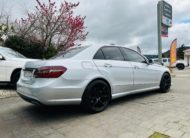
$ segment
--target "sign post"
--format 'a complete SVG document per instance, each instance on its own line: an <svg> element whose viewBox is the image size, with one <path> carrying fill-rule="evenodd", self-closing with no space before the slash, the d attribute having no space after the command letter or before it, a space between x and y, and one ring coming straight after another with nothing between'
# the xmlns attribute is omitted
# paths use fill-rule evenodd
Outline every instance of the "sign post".
<svg viewBox="0 0 190 138"><path fill-rule="evenodd" d="M161 30L161 19L162 15L161 12L162 8L161 1L159 1L157 7L157 22L158 28L157 26L158 30L158 59L160 64L162 64L162 45Z"/></svg>
<svg viewBox="0 0 190 138"><path fill-rule="evenodd" d="M168 37L168 28L171 27L172 27L172 6L166 2L162 0L158 2L157 7L157 22L158 28L157 26L158 30L158 55L159 63L162 64L162 37Z"/></svg>

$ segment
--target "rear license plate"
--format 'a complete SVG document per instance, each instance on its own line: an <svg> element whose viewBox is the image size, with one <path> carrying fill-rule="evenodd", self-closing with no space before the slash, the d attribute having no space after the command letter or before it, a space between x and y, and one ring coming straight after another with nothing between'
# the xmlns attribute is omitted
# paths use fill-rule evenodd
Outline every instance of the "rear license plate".
<svg viewBox="0 0 190 138"><path fill-rule="evenodd" d="M32 78L33 76L33 72L29 71L24 71L24 77L28 78Z"/></svg>

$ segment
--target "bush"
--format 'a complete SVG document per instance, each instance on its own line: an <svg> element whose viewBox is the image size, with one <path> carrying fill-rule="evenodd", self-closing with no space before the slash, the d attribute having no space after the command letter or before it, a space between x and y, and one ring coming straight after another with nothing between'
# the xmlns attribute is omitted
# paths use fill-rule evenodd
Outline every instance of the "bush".
<svg viewBox="0 0 190 138"><path fill-rule="evenodd" d="M44 58L43 55L44 48L43 50L43 48L39 42L35 42L31 40L25 39L21 37L17 36L11 36L5 41L4 46L7 47L8 47L16 51L17 51L25 56L29 58L40 59L46 58L46 59L50 58L55 55L57 54L57 50L52 46L51 46L45 50L44 54Z"/></svg>
<svg viewBox="0 0 190 138"><path fill-rule="evenodd" d="M45 53L45 58L48 59L54 56L58 53L56 49L52 46L51 46L49 47L48 47Z"/></svg>

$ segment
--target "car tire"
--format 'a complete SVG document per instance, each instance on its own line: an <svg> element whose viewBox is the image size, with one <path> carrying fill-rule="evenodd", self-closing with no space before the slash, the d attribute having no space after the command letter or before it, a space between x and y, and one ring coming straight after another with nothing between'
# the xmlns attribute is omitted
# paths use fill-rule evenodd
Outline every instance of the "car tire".
<svg viewBox="0 0 190 138"><path fill-rule="evenodd" d="M82 104L84 108L88 111L92 113L95 113L100 112L106 109L111 99L111 90L109 86L105 81L101 80L96 80L94 81L88 85L84 93L82 100Z"/></svg>
<svg viewBox="0 0 190 138"><path fill-rule="evenodd" d="M183 70L185 68L184 64L177 64L176 66L178 70Z"/></svg>
<svg viewBox="0 0 190 138"><path fill-rule="evenodd" d="M169 92L171 85L171 75L168 73L164 73L161 80L160 85L160 91L164 93Z"/></svg>
<svg viewBox="0 0 190 138"><path fill-rule="evenodd" d="M20 73L22 72L18 71L15 71L17 72L14 72L11 78L11 82L14 87L16 88L16 85L20 77Z"/></svg>

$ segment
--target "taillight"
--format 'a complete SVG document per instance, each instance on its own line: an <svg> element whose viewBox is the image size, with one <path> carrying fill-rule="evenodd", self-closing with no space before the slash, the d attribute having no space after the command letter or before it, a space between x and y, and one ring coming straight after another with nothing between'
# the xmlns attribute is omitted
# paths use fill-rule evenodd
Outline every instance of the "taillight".
<svg viewBox="0 0 190 138"><path fill-rule="evenodd" d="M44 66L46 67L41 67L37 69L34 73L34 77L37 78L57 78L59 77L66 72L67 68L66 68L62 66Z"/></svg>

